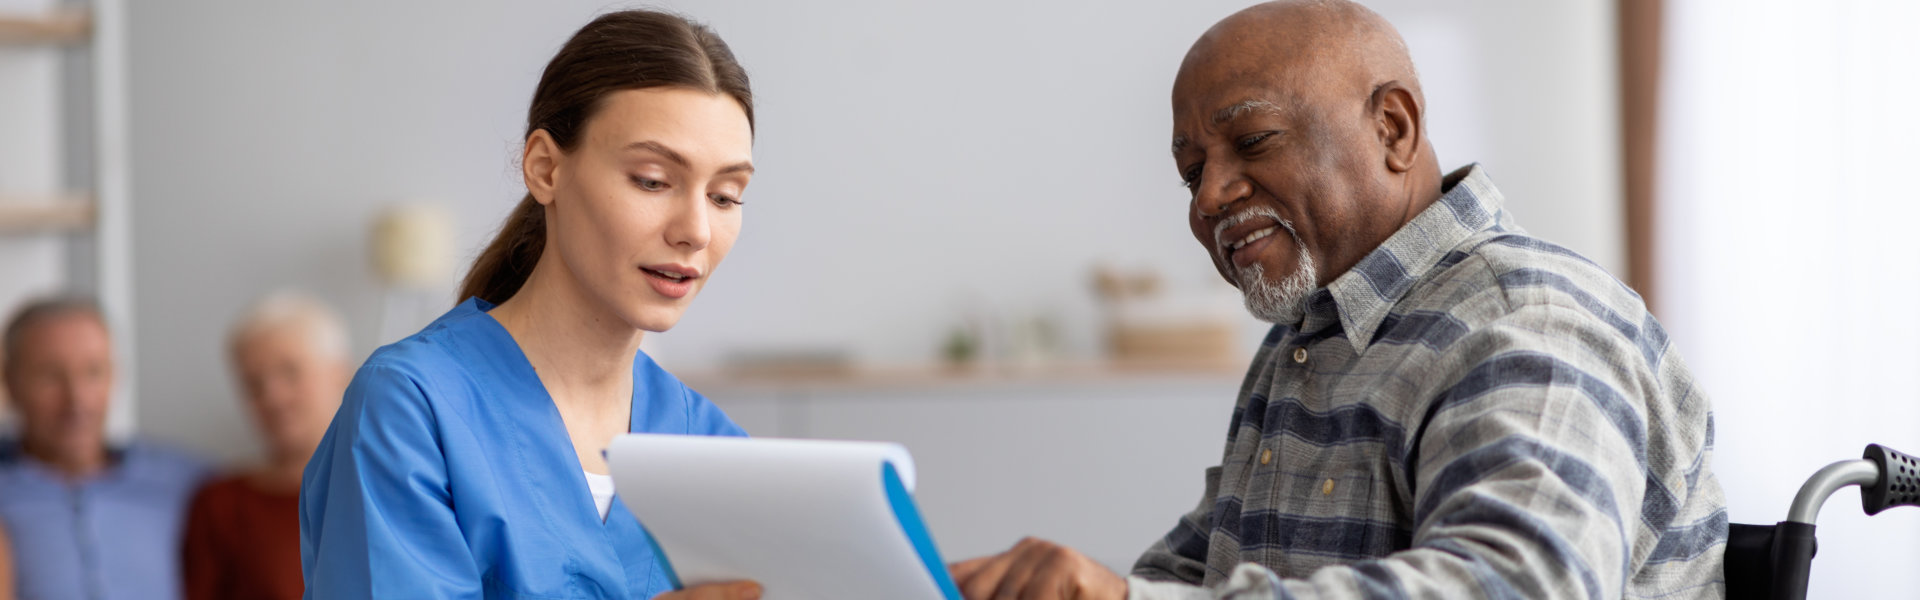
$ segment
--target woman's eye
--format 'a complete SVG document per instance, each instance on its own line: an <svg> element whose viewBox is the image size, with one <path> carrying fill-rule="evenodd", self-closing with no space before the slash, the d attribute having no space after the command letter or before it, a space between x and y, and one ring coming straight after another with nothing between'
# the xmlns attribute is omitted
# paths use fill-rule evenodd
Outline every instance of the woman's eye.
<svg viewBox="0 0 1920 600"><path fill-rule="evenodd" d="M708 197L717 205L724 208L729 207L742 205L745 203L737 198L721 194L713 194Z"/></svg>
<svg viewBox="0 0 1920 600"><path fill-rule="evenodd" d="M649 191L661 191L668 187L666 183L661 181L642 177L632 177L634 184L644 190Z"/></svg>

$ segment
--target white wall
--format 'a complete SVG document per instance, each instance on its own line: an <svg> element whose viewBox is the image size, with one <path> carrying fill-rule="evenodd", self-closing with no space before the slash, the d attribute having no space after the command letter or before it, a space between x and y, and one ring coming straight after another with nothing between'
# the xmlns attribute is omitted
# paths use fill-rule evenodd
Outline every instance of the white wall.
<svg viewBox="0 0 1920 600"><path fill-rule="evenodd" d="M1908 25L1920 18L1920 6L1904 0L1878 0L1825 4L1689 0L1670 3L1659 242L1663 321L1713 399L1718 417L1717 466L1735 521L1770 524L1782 519L1800 483L1825 464L1859 457L1866 443L1881 443L1913 454L1920 451L1920 322L1913 305L1920 287L1912 229L1920 214L1911 177L1920 158L1920 121L1888 117L1888 101L1920 96L1920 43ZM1818 521L1821 536L1809 598L1908 598L1920 584L1920 571L1895 566L1920 564L1920 509L1900 508L1869 518L1862 513L1857 490L1835 494Z"/></svg>
<svg viewBox="0 0 1920 600"><path fill-rule="evenodd" d="M712 367L737 350L838 347L865 361L914 363L931 360L943 332L969 310L1012 318L1043 311L1061 316L1072 352L1091 355L1097 335L1087 270L1098 262L1159 269L1175 289L1199 292L1220 284L1184 225L1185 198L1166 152L1170 82L1188 43L1246 1L1130 2L984 0L967 2L709 0L668 4L714 26L732 45L755 79L759 130L745 232L726 266L678 328L649 342L672 368ZM223 459L244 459L254 453L219 347L227 321L258 293L289 284L315 291L347 310L362 352L376 346L382 302L364 250L368 221L390 202L438 200L454 211L462 257L471 256L522 192L514 165L526 104L542 65L568 34L605 6L605 1L252 2L179 0L131 3L131 65L140 426ZM804 435L901 439L921 455L926 509L950 555L990 552L1029 532L1083 545L1099 560L1120 568L1196 499L1201 467L1216 459L1236 380L831 393L809 399ZM1445 167L1485 162L1526 226L1614 268L1621 261L1611 9L1603 0L1384 0L1372 3L1406 33L1430 99L1432 135ZM752 431L782 433L780 400L716 395ZM1086 427L1056 427L1085 413L1104 414ZM1077 476L1047 477L1045 470L1089 467ZM1090 510L1075 506L1138 491Z"/></svg>
<svg viewBox="0 0 1920 600"><path fill-rule="evenodd" d="M1086 271L1097 262L1159 268L1176 289L1205 290L1217 279L1183 225L1185 200L1166 152L1170 79L1186 47L1204 28L1247 2L897 2L875 0L823 3L717 0L668 4L712 25L728 39L755 79L759 128L746 230L728 263L678 329L650 342L671 366L711 366L738 349L833 347L870 361L930 361L942 333L965 311L1061 315L1072 351L1091 354L1097 337ZM255 447L235 406L219 343L226 321L256 294L287 284L312 289L349 311L361 350L373 348L381 303L363 251L366 223L383 205L409 199L438 200L455 210L463 257L479 247L520 192L514 164L526 101L546 58L605 2L236 2L181 0L130 6L140 426L145 432L177 438L225 459L249 456ZM1506 0L1395 1L1374 3L1407 33L1430 96L1433 135L1444 164L1484 161L1504 186L1524 224L1612 266L1620 263L1609 17L1607 3Z"/></svg>

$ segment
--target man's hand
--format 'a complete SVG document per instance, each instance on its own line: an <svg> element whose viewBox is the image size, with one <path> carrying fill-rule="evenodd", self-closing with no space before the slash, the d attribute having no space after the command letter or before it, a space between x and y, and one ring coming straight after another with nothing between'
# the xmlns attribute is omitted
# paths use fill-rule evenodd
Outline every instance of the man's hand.
<svg viewBox="0 0 1920 600"><path fill-rule="evenodd" d="M950 565L950 572L966 600L1125 600L1127 593L1127 580L1070 548L1034 538L1026 538L1002 554L969 560Z"/></svg>
<svg viewBox="0 0 1920 600"><path fill-rule="evenodd" d="M749 580L696 586L655 596L653 600L760 600L763 588L758 584Z"/></svg>

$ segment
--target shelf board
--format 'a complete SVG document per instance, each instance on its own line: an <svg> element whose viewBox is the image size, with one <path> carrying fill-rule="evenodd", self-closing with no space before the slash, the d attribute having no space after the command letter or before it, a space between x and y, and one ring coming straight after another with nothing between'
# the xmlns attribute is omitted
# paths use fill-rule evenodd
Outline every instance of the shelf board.
<svg viewBox="0 0 1920 600"><path fill-rule="evenodd" d="M802 391L831 392L864 389L915 389L963 386L1020 384L1092 384L1174 378L1240 378L1248 368L1245 357L1234 360L1148 360L1126 359L1058 360L1038 364L998 363L903 365L846 365L838 369L818 369L806 372L730 369L698 370L676 373L681 380L702 393L725 393L747 391Z"/></svg>
<svg viewBox="0 0 1920 600"><path fill-rule="evenodd" d="M88 42L92 31L92 19L87 11L75 9L64 9L37 15L8 12L0 12L0 46L80 45Z"/></svg>
<svg viewBox="0 0 1920 600"><path fill-rule="evenodd" d="M22 234L63 233L90 230L95 223L96 207L90 196L83 194L57 194L59 195L29 196L0 195L0 234Z"/></svg>

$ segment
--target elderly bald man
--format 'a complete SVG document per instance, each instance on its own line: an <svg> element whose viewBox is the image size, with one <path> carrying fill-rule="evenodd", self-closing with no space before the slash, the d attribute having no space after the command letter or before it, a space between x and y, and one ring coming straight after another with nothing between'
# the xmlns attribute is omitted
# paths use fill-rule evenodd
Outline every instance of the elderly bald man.
<svg viewBox="0 0 1920 600"><path fill-rule="evenodd" d="M266 448L264 463L210 482L196 494L189 511L183 557L187 600L299 600L304 592L300 555L298 502L303 471L337 411L353 370L345 321L325 303L305 294L282 291L261 299L236 322L229 336L230 357L245 403Z"/></svg>
<svg viewBox="0 0 1920 600"><path fill-rule="evenodd" d="M1173 158L1192 195L1188 224L1222 276L1242 290L1250 313L1275 324L1256 354L1233 417L1221 465L1207 470L1200 504L1142 556L1125 579L1066 547L1028 538L1001 555L956 564L952 572L967 598L1696 598L1724 596L1721 568L1727 526L1722 493L1711 470L1712 419L1709 403L1638 296L1596 265L1568 250L1526 234L1502 207L1502 196L1485 170L1472 164L1443 177L1426 134L1425 101L1403 42L1386 21L1352 2L1293 2L1260 4L1222 20L1191 46L1173 86Z"/></svg>

